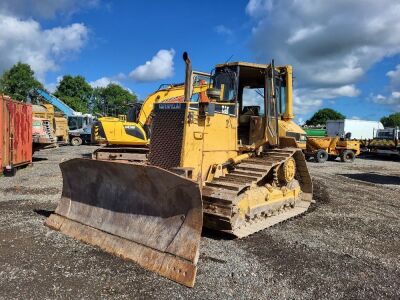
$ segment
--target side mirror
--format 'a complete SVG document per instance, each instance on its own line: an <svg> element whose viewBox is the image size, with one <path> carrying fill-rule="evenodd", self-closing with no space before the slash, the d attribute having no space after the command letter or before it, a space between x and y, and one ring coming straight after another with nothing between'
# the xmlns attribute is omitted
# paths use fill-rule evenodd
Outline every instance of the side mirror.
<svg viewBox="0 0 400 300"><path fill-rule="evenodd" d="M206 90L206 94L208 98L215 101L220 100L221 94L221 90L216 88L209 88Z"/></svg>

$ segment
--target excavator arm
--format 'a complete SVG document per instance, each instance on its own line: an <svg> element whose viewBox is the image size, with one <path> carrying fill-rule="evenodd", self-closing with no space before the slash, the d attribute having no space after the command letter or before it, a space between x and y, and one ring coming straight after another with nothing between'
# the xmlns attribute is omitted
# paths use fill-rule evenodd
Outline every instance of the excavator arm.
<svg viewBox="0 0 400 300"><path fill-rule="evenodd" d="M137 123L143 127L148 124L154 107L154 104L162 102L184 102L184 85L180 84L176 85L171 84L167 86L164 85L156 91L148 96L142 105L138 118ZM198 80L194 81L194 85L192 91L191 96L198 94L205 93L209 85L206 80ZM209 74L200 72L192 71L192 77L201 76L205 78L210 76Z"/></svg>

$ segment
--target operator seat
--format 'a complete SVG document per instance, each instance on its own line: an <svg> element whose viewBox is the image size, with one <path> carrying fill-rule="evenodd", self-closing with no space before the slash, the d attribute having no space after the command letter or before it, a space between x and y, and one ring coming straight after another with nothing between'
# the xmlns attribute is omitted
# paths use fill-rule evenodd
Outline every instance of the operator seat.
<svg viewBox="0 0 400 300"><path fill-rule="evenodd" d="M251 117L254 116L259 116L260 106L244 106L242 112L239 117L239 126L249 126Z"/></svg>

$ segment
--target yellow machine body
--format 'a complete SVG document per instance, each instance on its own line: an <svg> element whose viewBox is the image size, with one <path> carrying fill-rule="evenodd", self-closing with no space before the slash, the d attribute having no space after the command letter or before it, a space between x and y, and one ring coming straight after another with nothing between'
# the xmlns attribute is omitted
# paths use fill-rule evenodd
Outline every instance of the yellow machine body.
<svg viewBox="0 0 400 300"><path fill-rule="evenodd" d="M151 118L154 104L164 102L182 102L184 93L184 84L180 85L168 85L161 88L147 97L141 107L137 120L134 122L129 122L125 115L117 117L102 117L98 119L98 123L95 124L93 132L94 136L93 139L95 143L119 146L144 146L149 144L149 130L145 130L151 127ZM209 83L203 83L194 86L193 93L193 98L206 91Z"/></svg>
<svg viewBox="0 0 400 300"><path fill-rule="evenodd" d="M59 115L56 113L54 116L54 124L53 122L55 129L55 137L56 135L58 141L61 141L65 143L69 143L69 133L68 135L69 129L68 124L68 120L66 117Z"/></svg>
<svg viewBox="0 0 400 300"><path fill-rule="evenodd" d="M235 62L217 65L212 78L212 88L207 89L207 98L192 101L194 92L189 58L183 55L187 66L184 93L184 102L155 104L148 160L143 162L76 159L65 162L60 165L63 175L63 193L57 209L46 221L46 225L63 233L135 262L170 279L191 287L195 281L201 234L203 226L241 238L305 212L312 201L312 183L302 151L296 147L293 137L280 138L278 121L292 117L290 103L292 83L291 67ZM263 98L260 105L245 105L250 96Z"/></svg>
<svg viewBox="0 0 400 300"><path fill-rule="evenodd" d="M324 137L318 138L316 137L312 138L308 137L307 140L305 154L310 157L313 156L317 162L323 162L327 159L330 158L334 160L338 157L340 157L342 161L353 161L356 156L360 155L361 151L361 145L360 141L354 140L343 140L338 137ZM319 155L321 157L316 157ZM347 154L347 158L345 157Z"/></svg>
<svg viewBox="0 0 400 300"><path fill-rule="evenodd" d="M286 119L282 119L278 121L279 127L279 137L281 138L290 137L294 138L297 147L301 149L306 149L306 145L307 135L305 131L297 124L291 119L290 120Z"/></svg>
<svg viewBox="0 0 400 300"><path fill-rule="evenodd" d="M94 126L95 141L100 144L115 145L147 145L148 143L147 135L142 126L135 122L129 122L123 119L114 117L102 117L97 120L100 124ZM98 131L103 130L103 135Z"/></svg>
<svg viewBox="0 0 400 300"><path fill-rule="evenodd" d="M384 129L378 129L375 134L374 139L367 141L367 146L370 152L375 154L394 155L400 155L400 127L388 127Z"/></svg>

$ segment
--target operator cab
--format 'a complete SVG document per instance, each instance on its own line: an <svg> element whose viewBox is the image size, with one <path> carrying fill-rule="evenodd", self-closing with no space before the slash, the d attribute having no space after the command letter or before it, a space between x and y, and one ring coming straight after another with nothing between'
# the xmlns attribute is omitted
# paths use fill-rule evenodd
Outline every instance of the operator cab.
<svg viewBox="0 0 400 300"><path fill-rule="evenodd" d="M286 73L284 67L274 68L274 73L270 65L254 64L248 63L237 62L217 65L213 79L213 88L207 91L208 96L216 101L236 104L237 109L238 129L238 136L239 146L251 147L266 139L265 135L267 132L267 138L270 144L277 144L279 139L278 130L278 120L286 112ZM273 87L275 92L271 93ZM272 80L272 72L274 75Z"/></svg>
<svg viewBox="0 0 400 300"><path fill-rule="evenodd" d="M84 115L69 116L68 119L68 126L70 131L77 130L83 130L91 126L93 122L93 118L91 115L86 114Z"/></svg>

